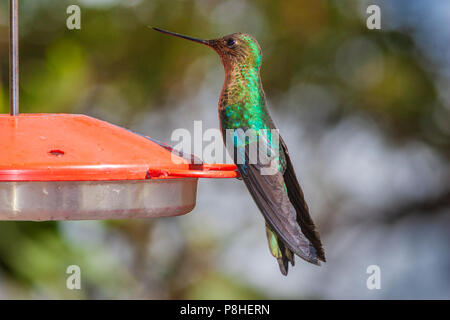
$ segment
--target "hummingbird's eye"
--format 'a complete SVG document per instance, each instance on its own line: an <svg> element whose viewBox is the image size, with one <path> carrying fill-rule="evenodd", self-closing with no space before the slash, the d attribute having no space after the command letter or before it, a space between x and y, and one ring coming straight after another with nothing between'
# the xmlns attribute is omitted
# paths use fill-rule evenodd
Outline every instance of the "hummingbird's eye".
<svg viewBox="0 0 450 320"><path fill-rule="evenodd" d="M229 38L226 42L227 47L231 47L230 48L234 46L236 44L236 40L232 38Z"/></svg>

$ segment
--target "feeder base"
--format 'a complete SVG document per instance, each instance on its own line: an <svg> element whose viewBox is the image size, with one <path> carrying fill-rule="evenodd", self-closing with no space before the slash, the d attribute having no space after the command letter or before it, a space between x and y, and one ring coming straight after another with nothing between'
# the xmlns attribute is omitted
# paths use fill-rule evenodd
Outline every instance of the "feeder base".
<svg viewBox="0 0 450 320"><path fill-rule="evenodd" d="M140 219L182 215L191 211L196 205L197 178L181 178L175 179L124 180L118 181L0 181L0 220L44 221L53 220L84 220L107 219Z"/></svg>

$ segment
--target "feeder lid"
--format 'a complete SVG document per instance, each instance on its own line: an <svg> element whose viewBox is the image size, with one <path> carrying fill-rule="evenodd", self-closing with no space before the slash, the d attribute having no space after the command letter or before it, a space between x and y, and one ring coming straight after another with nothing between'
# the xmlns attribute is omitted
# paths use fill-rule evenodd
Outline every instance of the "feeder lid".
<svg viewBox="0 0 450 320"><path fill-rule="evenodd" d="M235 165L225 164L193 164L185 158L170 151L170 147L112 124L85 115L67 114L22 114L15 116L0 114L0 181L97 181L130 180L197 177L214 178L233 178L238 176Z"/></svg>

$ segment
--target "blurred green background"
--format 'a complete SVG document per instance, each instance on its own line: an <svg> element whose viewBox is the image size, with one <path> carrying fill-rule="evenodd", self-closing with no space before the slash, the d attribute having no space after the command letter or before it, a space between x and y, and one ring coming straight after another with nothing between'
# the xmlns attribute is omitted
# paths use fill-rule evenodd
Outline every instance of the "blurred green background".
<svg viewBox="0 0 450 320"><path fill-rule="evenodd" d="M262 80L274 119L289 147L314 219L322 236L328 260L320 269L299 260L286 279L282 276L267 247L263 219L240 181L200 180L197 207L187 216L146 221L24 222L0 222L0 298L128 299L143 298L147 299L348 298L450 298L450 164L450 3L446 1L368 1L170 0L79 0L20 0L20 81L21 113L83 113L132 129L169 143L172 131L177 128L193 128L193 120L202 120L204 129L218 127L216 105L223 79L222 65L215 53L202 46L163 35L146 28L151 25L202 38L215 38L238 31L251 33L258 39L263 51ZM0 3L0 112L8 113L8 0ZM366 6L376 3L382 8L381 30L368 30L366 26ZM82 290L66 289L66 267L72 264L80 265L82 274ZM368 290L366 268L372 264L380 265L382 275L382 290ZM81 7L81 30L68 30L66 8L73 3Z"/></svg>

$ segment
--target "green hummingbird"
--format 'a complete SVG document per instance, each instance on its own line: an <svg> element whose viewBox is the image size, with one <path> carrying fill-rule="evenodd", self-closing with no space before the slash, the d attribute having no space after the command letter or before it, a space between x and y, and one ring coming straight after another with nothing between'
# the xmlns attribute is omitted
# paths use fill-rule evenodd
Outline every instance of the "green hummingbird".
<svg viewBox="0 0 450 320"><path fill-rule="evenodd" d="M206 45L216 51L220 57L225 71L225 78L218 104L218 110L222 135L228 151L234 160L242 179L266 221L266 233L271 253L277 260L282 274L287 276L289 262L294 266L294 254L311 263L320 265L320 261L326 261L320 238L311 217L301 188L298 182L286 145L281 137L274 137L275 125L268 111L260 76L262 54L260 46L254 37L245 33L235 33L211 40L202 40L156 28L152 28L157 31ZM266 161L251 155L251 145L265 146ZM244 136L236 132L245 132L250 129L255 134ZM275 169L269 174L263 172L268 166Z"/></svg>

